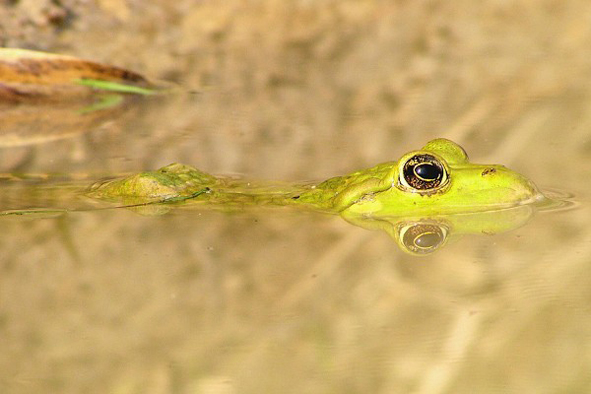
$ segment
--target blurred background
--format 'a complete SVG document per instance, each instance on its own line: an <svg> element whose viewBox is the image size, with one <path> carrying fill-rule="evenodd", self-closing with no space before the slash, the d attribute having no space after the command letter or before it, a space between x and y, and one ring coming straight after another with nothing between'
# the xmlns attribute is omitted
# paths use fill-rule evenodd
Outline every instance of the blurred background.
<svg viewBox="0 0 591 394"><path fill-rule="evenodd" d="M591 391L591 236L589 228L591 157L591 3L581 0L393 1L177 0L0 0L0 45L68 54L131 69L156 80L171 81L192 92L164 99L139 100L107 119L62 123L55 116L22 125L6 108L0 114L0 171L112 174L156 168L179 161L212 173L285 181L318 180L392 160L438 136L460 143L475 162L503 164L528 176L542 188L574 196L575 209L541 213L519 230L494 236L467 236L422 259L401 252L387 234L354 227L337 217L278 211L230 215L217 212L186 212L148 218L123 210L81 213L45 219L1 218L0 250L0 391L10 393L441 393L582 393ZM42 134L50 124L51 139Z"/></svg>

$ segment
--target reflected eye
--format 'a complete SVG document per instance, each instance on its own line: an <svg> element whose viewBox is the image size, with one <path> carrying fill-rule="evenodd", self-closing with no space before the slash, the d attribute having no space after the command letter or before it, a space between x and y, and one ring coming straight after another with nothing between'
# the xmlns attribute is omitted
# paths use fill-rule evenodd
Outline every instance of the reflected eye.
<svg viewBox="0 0 591 394"><path fill-rule="evenodd" d="M400 232L401 239L408 252L419 255L432 253L440 247L442 246L447 236L447 230L444 226L428 223L419 223L421 222L411 224L402 228Z"/></svg>
<svg viewBox="0 0 591 394"><path fill-rule="evenodd" d="M448 179L446 169L436 157L428 154L417 154L407 160L403 167L402 174L400 180L401 184L409 188L419 191L427 191L436 190L447 183Z"/></svg>
<svg viewBox="0 0 591 394"><path fill-rule="evenodd" d="M414 238L414 244L417 248L424 249L430 249L435 247L439 245L442 241L442 234L438 232L426 232Z"/></svg>

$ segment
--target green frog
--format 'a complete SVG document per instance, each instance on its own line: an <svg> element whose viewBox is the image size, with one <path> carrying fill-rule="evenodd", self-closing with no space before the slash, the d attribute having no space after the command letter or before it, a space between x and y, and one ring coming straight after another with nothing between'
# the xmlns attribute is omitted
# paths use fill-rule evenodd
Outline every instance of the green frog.
<svg viewBox="0 0 591 394"><path fill-rule="evenodd" d="M226 208L242 208L248 206L297 206L318 211L340 214L348 217L362 215L366 217L433 215L482 212L529 204L544 198L531 181L519 174L501 165L486 165L470 163L464 149L450 140L439 138L429 142L421 149L404 154L398 161L388 162L343 176L338 176L316 184L282 185L268 185L254 184L231 178L216 177L186 165L175 163L162 168L125 177L96 182L85 194L91 198L131 206L162 204L190 205L204 204Z"/></svg>
<svg viewBox="0 0 591 394"><path fill-rule="evenodd" d="M161 215L175 208L202 208L226 211L239 211L253 207L291 207L339 215L351 224L370 230L378 230L387 232L403 251L417 256L430 254L467 234L498 234L526 224L537 210L551 207L552 200L545 198L527 178L500 165L483 165L470 163L464 150L454 142L444 139L435 139L426 144L422 149L404 154L398 161L389 162L343 176L334 177L319 183L287 184L252 182L226 177L216 177L184 164L172 164L157 170L102 180L90 186L83 176L79 177L37 175L0 175L4 196L0 210L0 216L52 217L70 212L118 208L127 208L144 215Z"/></svg>

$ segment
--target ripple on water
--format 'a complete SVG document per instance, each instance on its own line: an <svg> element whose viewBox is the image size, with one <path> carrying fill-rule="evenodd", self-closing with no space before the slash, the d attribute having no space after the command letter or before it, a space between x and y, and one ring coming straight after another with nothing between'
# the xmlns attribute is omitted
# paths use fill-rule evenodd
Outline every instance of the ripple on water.
<svg viewBox="0 0 591 394"><path fill-rule="evenodd" d="M581 202L577 199L577 195L572 192L554 188L544 188L542 198L538 200L535 205L539 211L562 211L575 209L581 205Z"/></svg>

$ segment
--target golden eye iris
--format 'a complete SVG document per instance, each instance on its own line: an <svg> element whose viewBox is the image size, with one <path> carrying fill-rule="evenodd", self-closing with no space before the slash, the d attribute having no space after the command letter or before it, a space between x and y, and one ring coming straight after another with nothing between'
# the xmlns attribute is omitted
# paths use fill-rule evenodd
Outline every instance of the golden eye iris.
<svg viewBox="0 0 591 394"><path fill-rule="evenodd" d="M447 183L447 172L443 165L435 156L427 154L416 154L408 159L405 163L402 169L401 184L406 187L419 191L429 191L436 190Z"/></svg>

